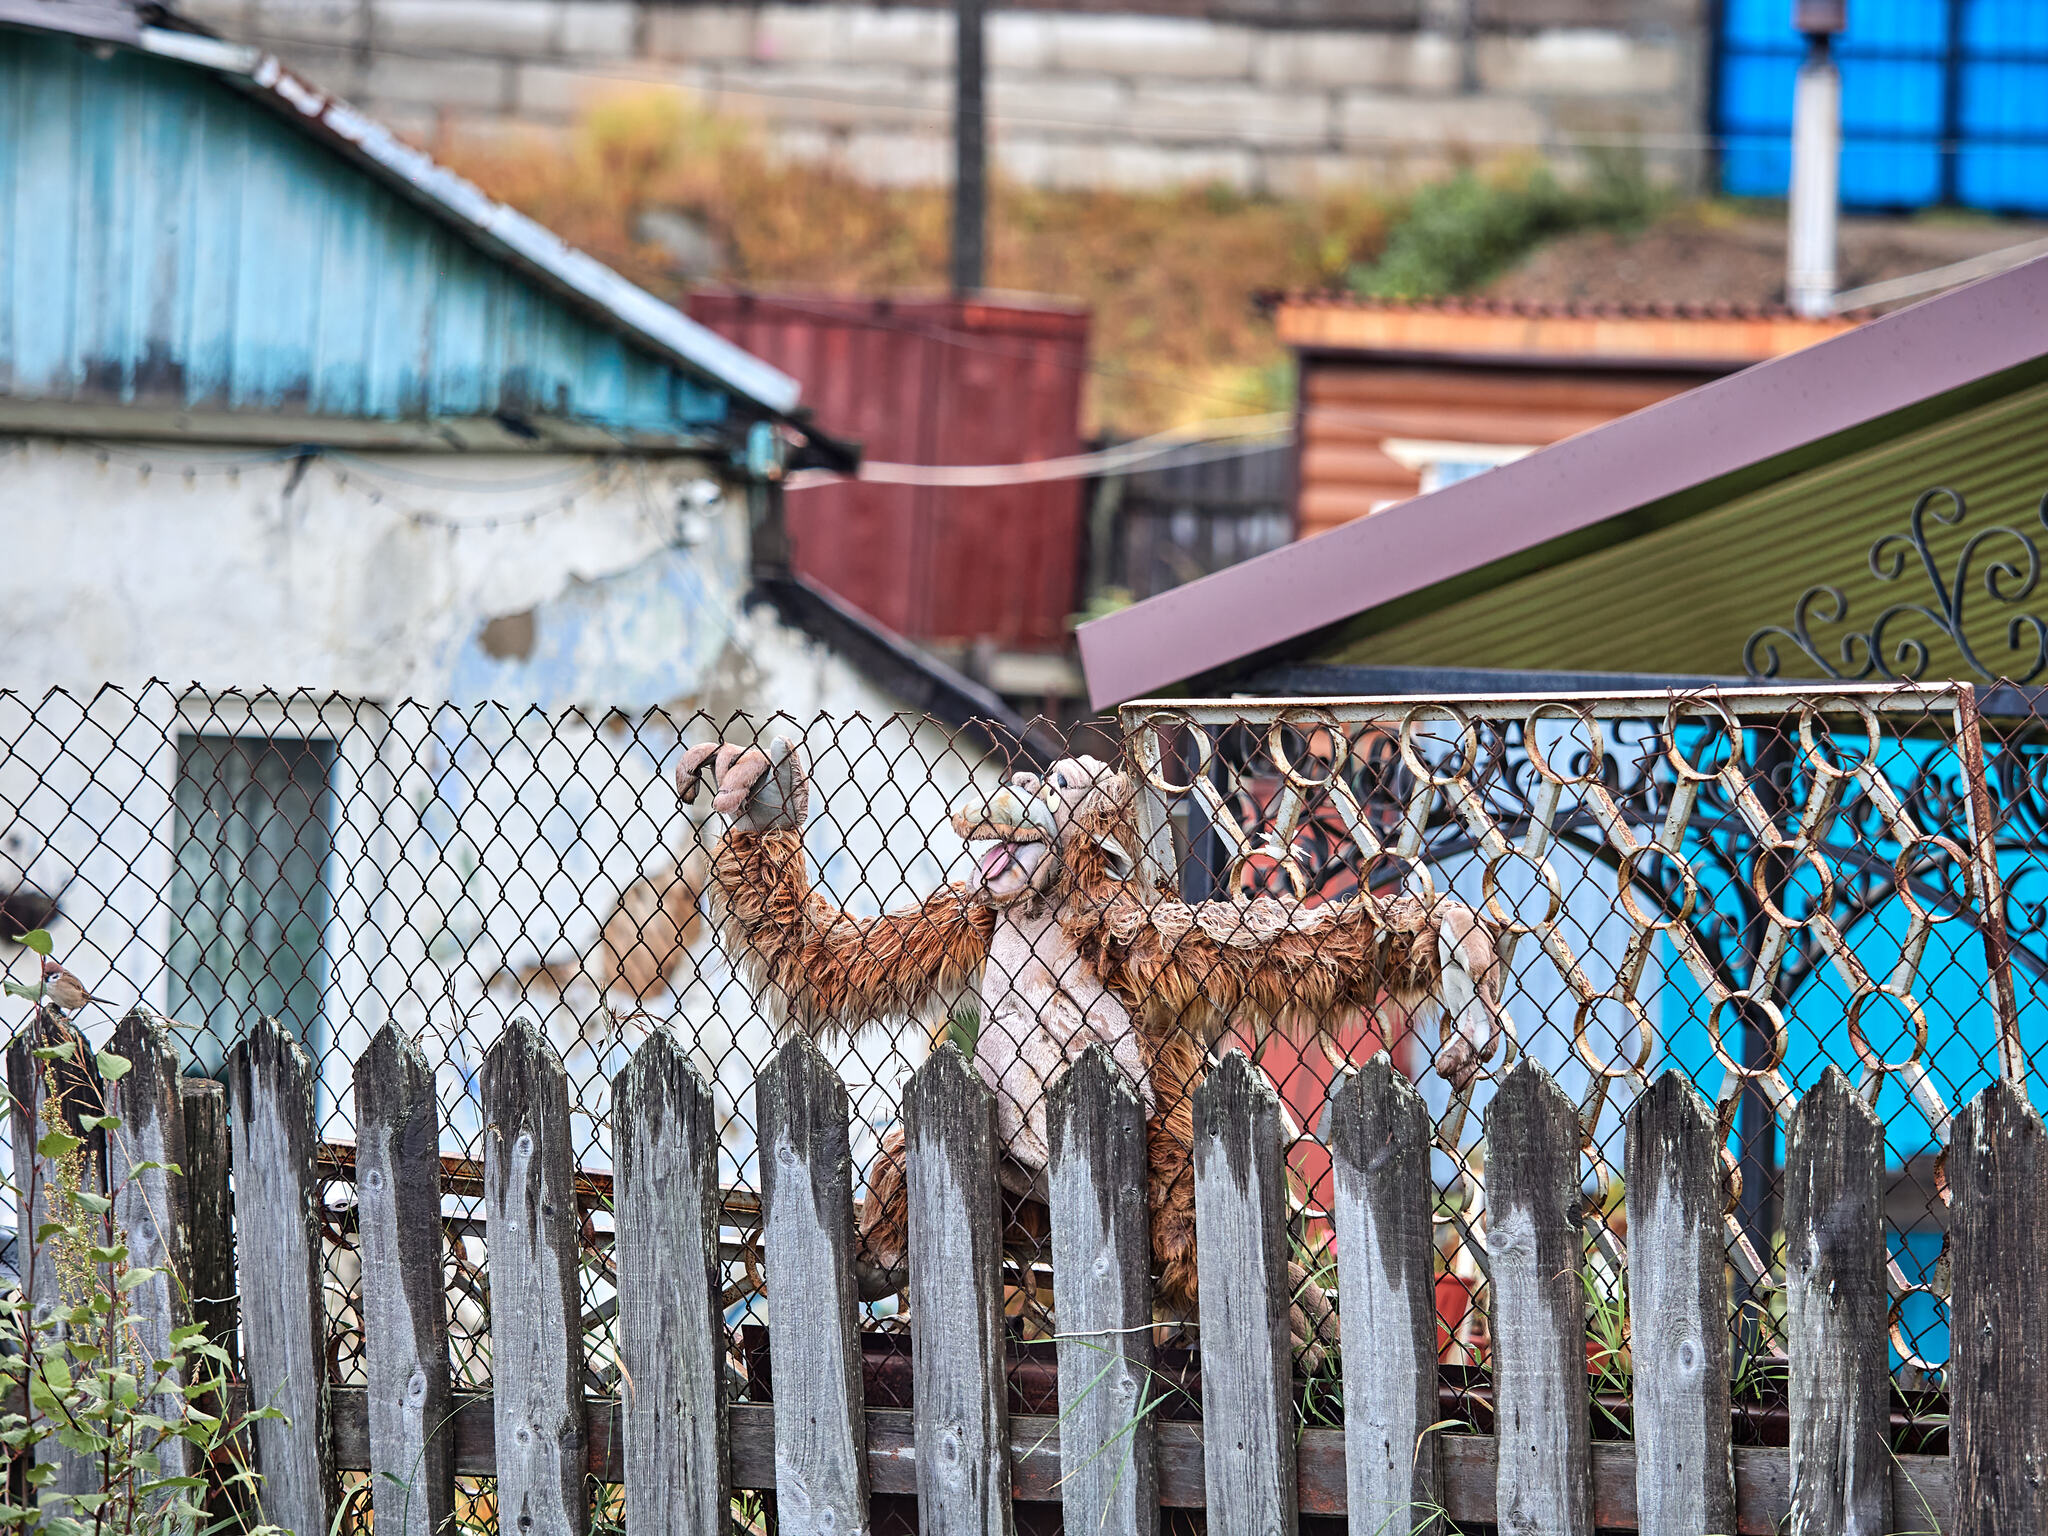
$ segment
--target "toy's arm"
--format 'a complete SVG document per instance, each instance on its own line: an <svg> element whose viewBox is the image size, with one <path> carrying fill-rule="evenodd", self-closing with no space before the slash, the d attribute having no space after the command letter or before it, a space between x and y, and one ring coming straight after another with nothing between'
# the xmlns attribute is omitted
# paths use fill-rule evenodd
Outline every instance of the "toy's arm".
<svg viewBox="0 0 2048 1536"><path fill-rule="evenodd" d="M986 960L994 913L956 887L943 888L913 907L863 919L836 907L811 888L802 844L808 785L794 744L780 738L768 750L712 745L690 748L677 767L678 788L686 802L694 799L699 774L714 754L715 808L734 819L712 859L711 888L727 951L747 968L767 999L808 1032L853 1031L876 1019L922 1015L974 980Z"/></svg>
<svg viewBox="0 0 2048 1536"><path fill-rule="evenodd" d="M1369 903L1358 898L1311 907L1263 896L1249 903L1118 900L1103 915L1099 962L1121 991L1149 1010L1175 1018L1202 1038L1212 1039L1231 1023L1273 1026L1301 1035L1327 1030L1361 1012L1372 1014L1389 998L1405 1009L1430 1001L1444 1008L1445 1026L1436 1064L1448 1079L1462 1086L1495 1051L1499 1030L1499 966L1490 932L1463 905L1396 896Z"/></svg>

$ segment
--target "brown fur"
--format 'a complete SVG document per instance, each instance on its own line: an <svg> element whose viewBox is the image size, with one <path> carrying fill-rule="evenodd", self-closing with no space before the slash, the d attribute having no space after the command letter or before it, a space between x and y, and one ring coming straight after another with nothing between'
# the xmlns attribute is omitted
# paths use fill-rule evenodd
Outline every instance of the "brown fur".
<svg viewBox="0 0 2048 1536"><path fill-rule="evenodd" d="M720 897L726 940L733 953L746 956L759 981L773 990L793 1021L812 1034L855 1030L876 1019L920 1015L938 997L972 983L986 959L996 914L954 885L937 892L916 907L862 919L832 907L809 887L800 830L728 833L713 859L713 880Z"/></svg>
<svg viewBox="0 0 2048 1536"><path fill-rule="evenodd" d="M1440 981L1436 920L1430 904L1411 897L1345 901L1314 909L1268 897L1242 907L1226 901L1191 905L1116 878L1098 839L1107 836L1136 852L1126 799L1092 797L1062 832L1055 875L1028 902L1058 909L1063 929L1137 1022L1156 1097L1148 1129L1152 1237L1161 1305L1180 1316L1193 1316L1197 1289L1191 1096L1203 1073L1204 1047L1234 1024L1260 1024L1305 1033L1333 1027L1391 995L1405 1006L1434 994ZM954 885L912 908L864 920L835 909L809 888L800 830L727 834L713 861L713 885L724 910L725 935L801 1027L813 1032L853 1030L874 1019L928 1015L943 994L971 985L986 960L997 914L987 898ZM896 1287L908 1241L901 1133L886 1140L873 1170L860 1224L863 1288L872 1296ZM1320 1294L1295 1329L1307 1340L1334 1338L1334 1319Z"/></svg>

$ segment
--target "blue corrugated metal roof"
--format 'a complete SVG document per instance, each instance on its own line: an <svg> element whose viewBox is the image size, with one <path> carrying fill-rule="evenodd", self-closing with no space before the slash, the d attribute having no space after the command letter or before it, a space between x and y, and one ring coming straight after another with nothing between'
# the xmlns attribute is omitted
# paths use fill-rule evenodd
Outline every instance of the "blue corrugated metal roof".
<svg viewBox="0 0 2048 1536"><path fill-rule="evenodd" d="M141 30L139 47L89 51L63 35L0 29L0 390L18 399L391 419L511 415L572 420L621 434L692 438L726 419L733 397L778 414L796 404L796 383L682 316L259 55L207 39Z"/></svg>

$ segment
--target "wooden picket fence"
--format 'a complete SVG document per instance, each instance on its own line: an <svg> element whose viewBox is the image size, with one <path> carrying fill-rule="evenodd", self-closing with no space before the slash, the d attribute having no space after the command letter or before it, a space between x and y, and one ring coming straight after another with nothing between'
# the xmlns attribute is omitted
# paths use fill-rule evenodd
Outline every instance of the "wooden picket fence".
<svg viewBox="0 0 2048 1536"><path fill-rule="evenodd" d="M1882 1127L1860 1094L1831 1068L1788 1124L1786 1196L1790 1448L1733 1447L1721 1160L1712 1111L1680 1076L1658 1079L1626 1116L1634 1441L1594 1440L1587 1369L1580 1124L1571 1103L1526 1059L1503 1077L1487 1114L1495 1436L1454 1433L1439 1423L1429 1117L1416 1091L1380 1055L1345 1084L1329 1114L1345 1411L1342 1429L1297 1429L1293 1403L1282 1105L1243 1055L1227 1055L1194 1099L1200 1259L1200 1423L1148 1416L1152 1310L1143 1108L1105 1050L1092 1048L1052 1090L1049 1183L1060 1415L1011 1415L1007 1402L997 1152L990 1096L957 1051L942 1048L906 1087L913 1413L866 1408L850 1243L853 1209L847 1092L808 1040L783 1046L756 1084L773 1402L728 1401L713 1098L676 1041L657 1031L617 1079L614 1110L619 1399L585 1400L570 1102L561 1063L535 1027L515 1023L488 1053L482 1081L493 1392L452 1391L442 1270L443 1175L432 1073L418 1051L387 1028L355 1068L366 1389L329 1388L325 1371L312 1064L268 1021L231 1052L228 1096L242 1351L251 1399L285 1411L253 1431L266 1518L308 1536L333 1529L339 1469L370 1470L378 1536L428 1536L447 1528L457 1473L494 1475L501 1530L539 1536L587 1530L587 1475L620 1483L630 1536L728 1536L735 1489L772 1489L782 1536L855 1536L870 1529L871 1494L914 1494L926 1536L1011 1536L1015 1500L1059 1502L1069 1531L1124 1536L1156 1531L1161 1507L1203 1508L1214 1536L1275 1536L1306 1515L1346 1515L1352 1536L1444 1529L1442 1517L1514 1533L1955 1532L1987 1536L2048 1529L2048 1141L2020 1086L1999 1081L1957 1115L1946 1172L1953 1207L1950 1455L1900 1455L1890 1446ZM140 1156L187 1164L187 1191L158 1191L183 1218L160 1235L170 1261L203 1264L226 1175L216 1139L178 1109L174 1053L162 1030L130 1018L116 1046L139 1064L108 1097ZM165 1331L183 1321L168 1288L136 1297ZM17 1082L31 1115L42 1111L31 1072Z"/></svg>

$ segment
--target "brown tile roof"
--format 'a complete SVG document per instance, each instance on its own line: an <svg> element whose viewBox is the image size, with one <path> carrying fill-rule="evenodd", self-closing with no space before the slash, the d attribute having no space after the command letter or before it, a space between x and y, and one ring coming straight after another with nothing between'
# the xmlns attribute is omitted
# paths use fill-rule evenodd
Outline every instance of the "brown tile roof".
<svg viewBox="0 0 2048 1536"><path fill-rule="evenodd" d="M1802 318L1781 307L1727 304L1549 303L1476 297L1414 302L1364 299L1349 295L1298 294L1272 300L1276 331L1282 342L1297 349L1412 353L1496 358L1621 361L1652 363L1756 362L1795 350L1853 327L1857 317Z"/></svg>

